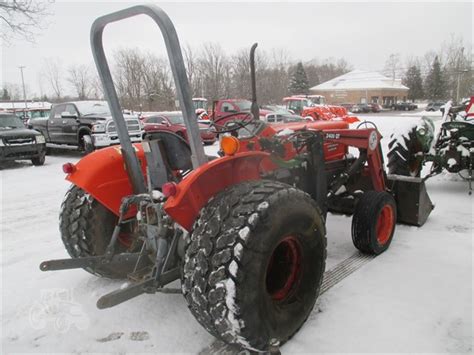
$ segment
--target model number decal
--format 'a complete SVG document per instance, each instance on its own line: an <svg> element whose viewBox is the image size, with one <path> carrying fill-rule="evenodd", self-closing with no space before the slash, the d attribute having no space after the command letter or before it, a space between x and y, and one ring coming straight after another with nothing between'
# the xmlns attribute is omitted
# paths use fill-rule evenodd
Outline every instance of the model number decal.
<svg viewBox="0 0 474 355"><path fill-rule="evenodd" d="M338 139L340 138L340 134L338 133L326 133L326 139Z"/></svg>

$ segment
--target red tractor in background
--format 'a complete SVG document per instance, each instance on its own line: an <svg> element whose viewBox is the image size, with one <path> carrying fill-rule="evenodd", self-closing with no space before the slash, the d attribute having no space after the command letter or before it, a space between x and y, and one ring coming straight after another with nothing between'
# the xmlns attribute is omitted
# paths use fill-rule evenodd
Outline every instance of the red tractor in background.
<svg viewBox="0 0 474 355"><path fill-rule="evenodd" d="M283 98L286 108L308 120L343 120L349 123L354 123L360 120L356 117L348 115L347 109L342 106L330 105L326 105L324 96L318 95L296 95Z"/></svg>
<svg viewBox="0 0 474 355"><path fill-rule="evenodd" d="M183 294L193 315L207 331L226 342L250 349L261 351L285 342L295 334L308 317L318 296L325 268L326 250L326 215L328 210L353 214L352 237L355 247L364 253L380 254L388 248L393 238L396 221L422 226L433 207L420 179L390 177L384 173L379 131L375 128L349 129L345 121L327 121L292 123L276 129L260 120L255 87L254 44L250 57L253 99L249 112L229 127L213 122L221 135L221 152L219 157L207 157L203 148L179 42L172 22L161 9L151 5L139 5L98 18L92 26L91 39L94 58L120 139L121 146L102 149L86 156L76 164L65 164L63 168L72 185L64 200L60 217L61 238L72 259L44 261L40 266L42 271L81 268L98 276L130 280L129 284L100 298L97 303L98 308L109 308L144 293L178 292ZM140 144L131 145L102 44L102 33L107 24L141 14L149 15L159 26L164 37L179 100L187 128L189 144L171 132L158 132L149 136ZM171 289L165 286L177 279L181 279L181 289ZM358 158L348 154L349 145L360 149ZM220 119L230 119L243 113L231 113Z"/></svg>

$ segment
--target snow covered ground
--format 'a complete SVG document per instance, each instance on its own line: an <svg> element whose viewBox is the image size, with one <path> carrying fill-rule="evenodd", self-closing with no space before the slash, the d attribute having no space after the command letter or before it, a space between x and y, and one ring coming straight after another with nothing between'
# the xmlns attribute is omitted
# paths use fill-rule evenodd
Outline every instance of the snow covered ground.
<svg viewBox="0 0 474 355"><path fill-rule="evenodd" d="M46 166L34 167L27 162L15 163L0 172L1 201L0 212L2 354L27 353L197 353L215 340L194 320L181 295L144 295L111 309L98 311L95 304L98 297L120 286L121 282L99 279L81 270L41 272L38 267L40 262L47 259L67 257L59 237L58 218L60 203L68 186L60 167L67 161L75 162L81 158L79 154L69 151L47 157ZM366 265L321 296L310 318L297 335L281 349L284 354L303 353L453 353L472 352L473 283L473 208L472 197L467 195L467 184L454 175L444 174L427 181L428 192L436 206L426 224L421 228L398 225L395 238L389 250ZM351 218L343 216L330 215L327 222L328 238L328 270L354 253L350 232ZM376 124L384 136L384 152L390 134L412 125L418 118L414 116L368 116Z"/></svg>

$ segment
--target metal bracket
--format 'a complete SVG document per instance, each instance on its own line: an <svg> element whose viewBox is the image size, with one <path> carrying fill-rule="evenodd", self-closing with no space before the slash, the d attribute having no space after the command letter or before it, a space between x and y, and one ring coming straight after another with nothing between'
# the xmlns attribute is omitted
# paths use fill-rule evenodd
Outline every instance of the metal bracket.
<svg viewBox="0 0 474 355"><path fill-rule="evenodd" d="M128 175L135 194L146 193L146 186L139 161L136 155L131 142L115 88L109 66L104 51L102 38L105 25L139 15L146 15L152 18L161 30L165 43L175 83L177 93L187 130L192 153L192 163L194 169L207 162L195 113L181 49L174 25L166 13L158 7L153 5L138 5L100 17L94 21L91 30L91 46L94 59L104 90L117 130Z"/></svg>

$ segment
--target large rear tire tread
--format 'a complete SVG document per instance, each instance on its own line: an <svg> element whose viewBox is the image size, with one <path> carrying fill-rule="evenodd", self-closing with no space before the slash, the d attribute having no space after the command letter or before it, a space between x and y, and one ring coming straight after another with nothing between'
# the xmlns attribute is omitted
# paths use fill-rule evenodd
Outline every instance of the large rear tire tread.
<svg viewBox="0 0 474 355"><path fill-rule="evenodd" d="M422 166L422 159L418 156L423 153L417 147L416 128L413 128L406 136L393 137L389 144L388 161L387 165L389 174L408 176L420 177Z"/></svg>
<svg viewBox="0 0 474 355"><path fill-rule="evenodd" d="M227 189L212 199L202 211L194 225L192 235L186 239L186 249L182 280L182 290L191 311L198 321L208 332L227 343L255 350L267 350L271 339L278 338L280 345L293 336L305 322L313 307L319 292L325 267L326 253L326 242L324 221L316 203L305 193L285 184L269 181L255 181L242 183ZM269 254L273 255L279 236L283 212L287 215L299 214L303 222L289 227L298 235L301 226L311 220L311 229L307 226L300 239L302 244L303 256L301 261L306 268L301 279L301 286L295 286L295 294L304 288L304 301L300 300L294 302L299 308L292 314L273 314L280 323L282 317L286 320L278 325L281 337L271 333L267 324L268 319L262 316L275 308L262 290L267 290L266 285L260 286L263 271L266 276ZM299 206L297 212L292 211L292 206Z"/></svg>
<svg viewBox="0 0 474 355"><path fill-rule="evenodd" d="M103 205L87 194L79 187L72 185L67 192L61 206L61 210L59 219L61 236L62 240L67 251L72 258L76 258L103 255L110 240L117 218L113 213L106 209ZM89 266L83 269L96 276L114 279L125 279L129 270L121 270L117 268L114 269L104 265L94 269ZM118 252L123 252L127 250L124 246L117 243Z"/></svg>

